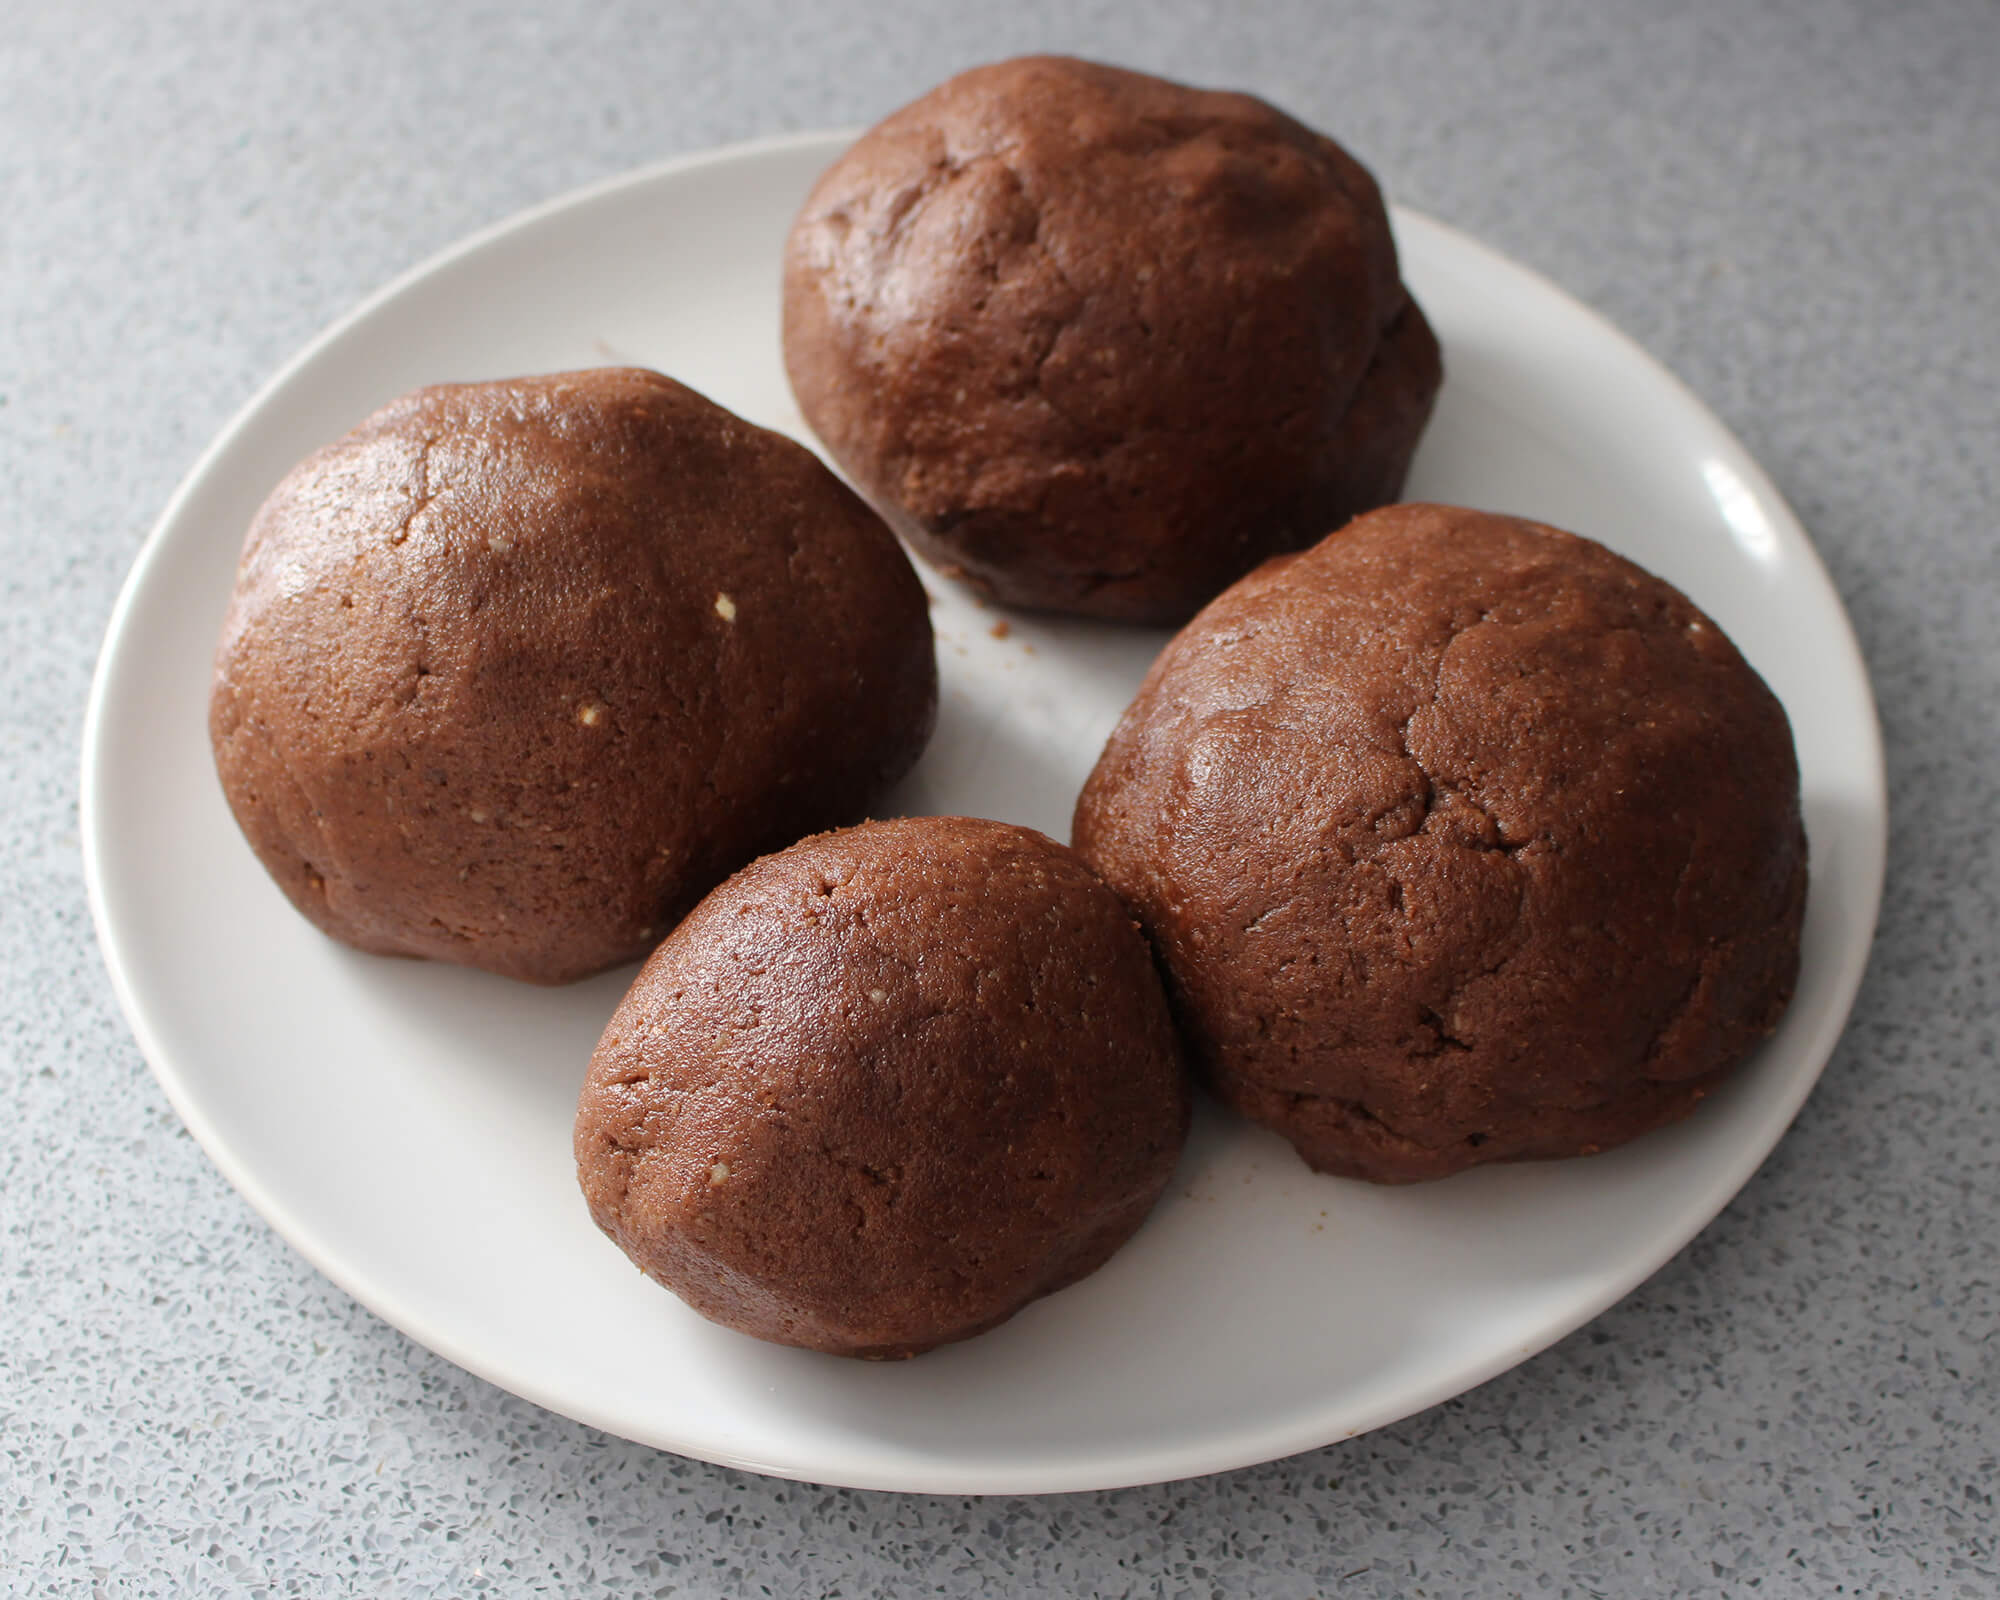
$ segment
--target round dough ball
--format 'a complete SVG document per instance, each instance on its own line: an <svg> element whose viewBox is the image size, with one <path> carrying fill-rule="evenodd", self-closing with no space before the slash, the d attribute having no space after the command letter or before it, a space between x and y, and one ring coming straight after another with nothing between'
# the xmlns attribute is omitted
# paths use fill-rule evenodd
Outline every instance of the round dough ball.
<svg viewBox="0 0 2000 1600"><path fill-rule="evenodd" d="M803 414L861 491L927 560L1005 603L1133 622L1176 623L1271 553L1297 549L1398 492L1442 376L1437 341L1401 282L1385 208L1373 178L1339 146L1251 96L1195 89L1074 59L1036 57L979 68L954 78L872 129L821 177L791 231L784 269L784 351Z"/></svg>
<svg viewBox="0 0 2000 1600"><path fill-rule="evenodd" d="M1436 1178L1480 1162L1593 1153L1684 1115L1777 1024L1795 984L1807 872L1797 767L1784 710L1719 629L1672 587L1590 541L1531 522L1448 507L1404 504L1367 515L1306 553L1272 562L1218 598L1160 656L1077 802L1076 848L1134 906L1164 963L1197 1064L1223 1099L1284 1134L1317 1170L1389 1182Z"/></svg>
<svg viewBox="0 0 2000 1600"><path fill-rule="evenodd" d="M853 1357L898 1358L979 1333L1098 1268L1140 1225L1171 1176L1189 1124L1189 1093L1164 993L1143 937L1117 898L1065 848L1033 831L986 820L928 817L873 823L807 840L747 867L706 899L653 955L608 1026L591 1064L574 1131L580 1181L596 1222L645 1271L710 1319L764 1339Z"/></svg>
<svg viewBox="0 0 2000 1600"><path fill-rule="evenodd" d="M855 817L918 756L935 718L935 665L925 595L890 532L808 452L653 372L608 369L423 390L394 402L290 472L252 522L217 655L209 721L217 768L232 811L262 862L297 907L326 933L366 951L458 962L538 983L562 983L641 956L706 890L757 853Z"/></svg>

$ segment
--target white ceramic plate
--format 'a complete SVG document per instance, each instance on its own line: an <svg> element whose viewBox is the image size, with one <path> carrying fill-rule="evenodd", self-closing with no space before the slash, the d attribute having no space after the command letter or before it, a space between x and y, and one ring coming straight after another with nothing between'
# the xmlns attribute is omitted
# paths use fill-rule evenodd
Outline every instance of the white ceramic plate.
<svg viewBox="0 0 2000 1600"><path fill-rule="evenodd" d="M415 385L631 361L665 370L753 420L805 437L778 359L777 260L794 207L845 140L818 135L673 162L580 192L480 235L400 280L320 338L256 397L199 461L146 545L114 614L89 709L82 823L93 909L112 978L141 1047L186 1123L231 1181L319 1269L409 1336L510 1391L627 1438L762 1472L848 1485L953 1493L1077 1490L1192 1475L1278 1457L1388 1423L1502 1372L1598 1313L1659 1267L1726 1204L1778 1139L1819 1073L1842 1026L1869 947L1879 897L1886 813L1877 724L1865 673L1839 602L1798 524L1752 460L1681 385L1608 325L1534 275L1432 220L1398 214L1406 272L1445 344L1450 376L1408 492L1534 516L1593 535L1682 586L1732 634L1789 708L1801 758L1814 869L1800 989L1782 1032L1687 1124L1591 1160L1482 1170L1430 1187L1383 1189L1313 1176L1274 1138L1205 1110L1170 1193L1138 1237L1102 1271L982 1338L905 1364L863 1365L760 1344L703 1322L637 1274L591 1225L573 1182L569 1124L587 1056L629 973L549 992L462 970L363 957L324 940L288 908L237 835L212 774L204 725L210 652L249 515L292 462ZM985 813L1065 836L1074 793L1163 636L1013 617L1009 633L932 574L944 693L939 736L898 799L902 810Z"/></svg>

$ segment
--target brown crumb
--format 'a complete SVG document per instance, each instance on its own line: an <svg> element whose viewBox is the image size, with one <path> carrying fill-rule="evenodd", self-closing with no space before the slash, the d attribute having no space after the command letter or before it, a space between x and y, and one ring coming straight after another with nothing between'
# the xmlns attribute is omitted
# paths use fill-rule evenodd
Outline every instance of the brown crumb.
<svg viewBox="0 0 2000 1600"><path fill-rule="evenodd" d="M997 640L1004 640L1009 636L1012 630L1009 622L1003 619L994 623L989 631L992 637Z"/></svg>

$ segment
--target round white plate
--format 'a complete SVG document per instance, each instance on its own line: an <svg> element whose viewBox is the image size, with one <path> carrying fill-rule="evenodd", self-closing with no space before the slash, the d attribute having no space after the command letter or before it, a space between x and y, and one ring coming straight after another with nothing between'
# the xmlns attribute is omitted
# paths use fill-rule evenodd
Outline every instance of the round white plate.
<svg viewBox="0 0 2000 1600"><path fill-rule="evenodd" d="M1531 515L1595 536L1678 584L1725 626L1789 709L1802 764L1814 872L1798 998L1777 1038L1690 1122L1600 1158L1479 1171L1427 1187L1384 1189L1312 1175L1277 1140L1207 1108L1165 1201L1107 1268L986 1336L909 1363L870 1366L761 1344L705 1323L634 1271L590 1223L572 1177L569 1125L586 1060L629 972L550 992L471 972L361 956L325 940L289 909L237 834L212 774L204 723L210 653L249 516L289 465L400 392L424 384L630 361L664 370L757 422L806 437L779 364L779 247L798 202L845 139L815 135L676 161L582 191L479 235L394 284L315 342L250 403L195 466L143 550L113 617L93 693L83 759L83 838L97 930L126 1016L174 1106L228 1178L319 1269L396 1327L469 1370L540 1404L628 1438L751 1470L845 1485L956 1493L1080 1490L1191 1475L1271 1459L1391 1422L1501 1372L1591 1318L1659 1267L1726 1204L1778 1139L1819 1073L1844 1022L1870 942L1879 897L1886 809L1878 730L1864 669L1839 602L1803 532L1758 467L1687 391L1615 330L1541 279L1434 221L1398 214L1406 273L1442 337L1450 374L1408 493ZM940 731L896 807L992 815L1065 836L1074 795L1163 635L985 612L929 572L943 681Z"/></svg>

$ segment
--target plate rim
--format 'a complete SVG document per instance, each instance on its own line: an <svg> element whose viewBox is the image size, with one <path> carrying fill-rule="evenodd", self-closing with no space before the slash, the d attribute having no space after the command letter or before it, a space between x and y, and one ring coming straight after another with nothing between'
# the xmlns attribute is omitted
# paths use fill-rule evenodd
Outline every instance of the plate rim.
<svg viewBox="0 0 2000 1600"><path fill-rule="evenodd" d="M246 1167L202 1110L138 998L130 952L112 916L105 864L102 746L130 625L187 504L277 394L328 347L417 284L508 236L625 191L645 189L689 172L821 148L831 160L856 129L784 133L677 154L574 187L474 230L392 277L310 338L238 408L191 464L142 542L110 611L93 670L82 729L78 799L83 876L94 932L121 1015L167 1100L209 1160L269 1227L323 1277L398 1332L485 1382L611 1436L740 1470L811 1483L919 1494L1032 1494L1085 1492L1188 1479L1274 1461L1387 1426L1478 1387L1555 1344L1629 1295L1704 1231L1765 1163L1822 1076L1845 1029L1874 947L1886 870L1888 799L1885 752L1874 688L1851 618L1816 546L1766 470L1692 387L1602 313L1543 274L1450 224L1404 206L1391 207L1397 232L1430 230L1479 267L1553 301L1661 385L1748 488L1837 629L1866 710L1851 731L1868 784L1870 829L1856 887L1867 908L1865 937L1842 943L1829 991L1833 1002L1816 1020L1807 1051L1818 1063L1780 1098L1771 1136L1740 1146L1695 1211L1693 1225L1645 1251L1581 1303L1581 1309L1430 1385L1419 1386L1340 1430L1306 1422L1200 1451L1180 1444L1125 1452L1116 1471L1044 1461L1002 1468L926 1462L919 1471L822 1472L810 1464L767 1461L720 1443L644 1437L623 1421L553 1396L542 1382L470 1347L454 1333L370 1285L359 1268L350 1272L273 1191Z"/></svg>

